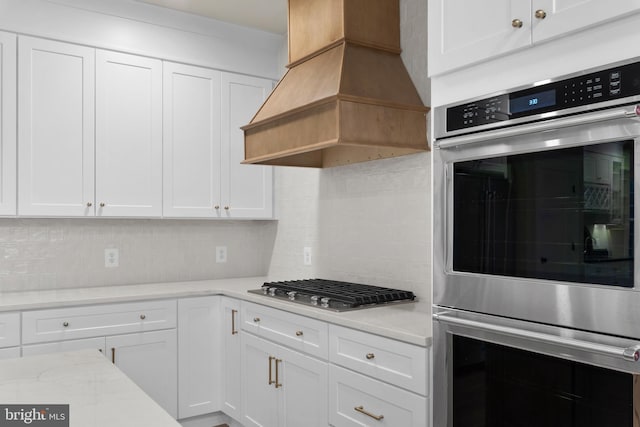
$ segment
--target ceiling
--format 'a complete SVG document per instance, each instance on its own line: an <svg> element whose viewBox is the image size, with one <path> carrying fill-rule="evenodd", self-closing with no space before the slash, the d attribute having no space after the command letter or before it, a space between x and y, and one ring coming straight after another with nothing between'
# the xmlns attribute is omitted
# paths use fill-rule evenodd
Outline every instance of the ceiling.
<svg viewBox="0 0 640 427"><path fill-rule="evenodd" d="M200 15L222 21L280 34L285 34L287 30L287 0L136 0L146 3L194 14Z"/></svg>

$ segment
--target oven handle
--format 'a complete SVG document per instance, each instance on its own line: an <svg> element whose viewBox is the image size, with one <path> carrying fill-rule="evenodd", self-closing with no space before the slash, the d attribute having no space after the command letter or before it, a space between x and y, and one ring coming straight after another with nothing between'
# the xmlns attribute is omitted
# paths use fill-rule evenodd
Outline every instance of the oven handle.
<svg viewBox="0 0 640 427"><path fill-rule="evenodd" d="M636 105L630 109L621 109L609 110L560 119L555 119L547 121L521 125L509 128L489 131L454 137L438 142L437 147L444 149L450 148L491 139L510 137L530 133L539 132L561 128L615 119L628 118L637 118L640 114L640 105Z"/></svg>
<svg viewBox="0 0 640 427"><path fill-rule="evenodd" d="M608 356L621 357L625 360L631 362L638 362L640 359L640 344L625 348L612 346L585 341L561 337L553 335L498 325L477 321L448 316L445 314L434 313L433 317L435 320L453 325L468 327L485 331L546 343L560 345L566 347L600 353Z"/></svg>

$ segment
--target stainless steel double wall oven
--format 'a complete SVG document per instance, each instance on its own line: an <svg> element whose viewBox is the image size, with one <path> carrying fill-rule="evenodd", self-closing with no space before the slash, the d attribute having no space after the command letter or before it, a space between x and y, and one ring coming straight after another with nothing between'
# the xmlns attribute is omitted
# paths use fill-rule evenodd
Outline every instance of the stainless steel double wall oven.
<svg viewBox="0 0 640 427"><path fill-rule="evenodd" d="M434 191L434 426L439 427L640 426L640 268L639 263L640 225L635 221L636 189L640 182L640 58L504 91L435 110Z"/></svg>

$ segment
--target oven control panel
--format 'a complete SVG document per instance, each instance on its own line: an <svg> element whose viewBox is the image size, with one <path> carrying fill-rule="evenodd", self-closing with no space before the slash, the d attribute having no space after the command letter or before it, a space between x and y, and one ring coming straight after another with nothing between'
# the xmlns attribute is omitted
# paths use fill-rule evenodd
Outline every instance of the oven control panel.
<svg viewBox="0 0 640 427"><path fill-rule="evenodd" d="M446 108L446 131L451 132L479 127L554 111L560 111L633 96L640 95L640 61L629 64L602 70L584 73L580 75L551 82L470 102L452 106Z"/></svg>

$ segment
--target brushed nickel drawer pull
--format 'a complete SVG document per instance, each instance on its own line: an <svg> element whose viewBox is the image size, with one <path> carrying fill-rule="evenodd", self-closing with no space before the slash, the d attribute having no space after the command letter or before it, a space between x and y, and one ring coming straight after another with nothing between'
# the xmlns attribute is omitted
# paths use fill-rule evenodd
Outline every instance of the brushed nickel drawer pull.
<svg viewBox="0 0 640 427"><path fill-rule="evenodd" d="M253 320L255 324L256 323L260 322L260 318L259 317L255 317Z"/></svg>
<svg viewBox="0 0 640 427"><path fill-rule="evenodd" d="M115 364L115 355L116 351L115 347L112 347L111 350L112 359L112 363Z"/></svg>
<svg viewBox="0 0 640 427"><path fill-rule="evenodd" d="M303 331L296 331L297 332L295 333L297 337L298 335L298 337L303 336Z"/></svg>
<svg viewBox="0 0 640 427"><path fill-rule="evenodd" d="M275 360L275 388L277 388L282 387L282 383L279 383L279 371L278 366L279 362L283 362L282 361L281 359L274 358Z"/></svg>
<svg viewBox="0 0 640 427"><path fill-rule="evenodd" d="M276 358L272 356L269 356L269 362L268 373L269 375L268 380L268 384L270 385L274 384L274 381L272 379L272 361Z"/></svg>
<svg viewBox="0 0 640 427"><path fill-rule="evenodd" d="M238 311L234 309L232 309L231 312L231 334L234 335L238 333L237 329L236 331L235 321L235 317Z"/></svg>
<svg viewBox="0 0 640 427"><path fill-rule="evenodd" d="M366 356L367 359L370 360L374 359L375 357L374 353L368 353Z"/></svg>
<svg viewBox="0 0 640 427"><path fill-rule="evenodd" d="M363 406L359 406L354 408L356 411L361 413L374 419L378 421L381 421L384 417L384 415L375 415L365 410Z"/></svg>

